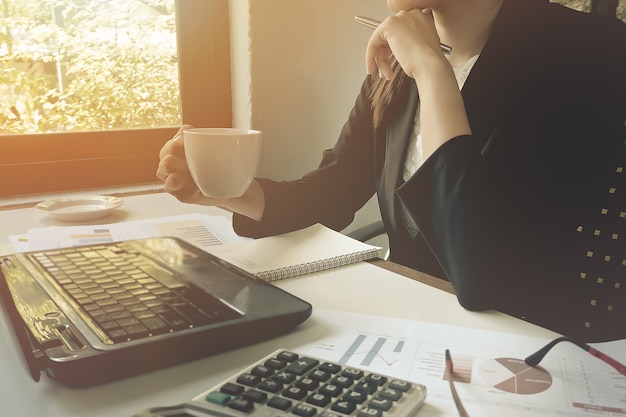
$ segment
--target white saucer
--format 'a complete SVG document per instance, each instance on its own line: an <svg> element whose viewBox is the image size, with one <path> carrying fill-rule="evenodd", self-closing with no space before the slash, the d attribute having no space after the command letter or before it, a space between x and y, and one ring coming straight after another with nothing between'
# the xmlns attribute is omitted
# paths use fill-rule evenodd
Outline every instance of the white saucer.
<svg viewBox="0 0 626 417"><path fill-rule="evenodd" d="M107 215L113 210L119 207L123 204L123 200L119 197L95 195L84 196L52 199L37 204L36 208L49 214L55 219L63 221L84 221L91 220L103 217Z"/></svg>

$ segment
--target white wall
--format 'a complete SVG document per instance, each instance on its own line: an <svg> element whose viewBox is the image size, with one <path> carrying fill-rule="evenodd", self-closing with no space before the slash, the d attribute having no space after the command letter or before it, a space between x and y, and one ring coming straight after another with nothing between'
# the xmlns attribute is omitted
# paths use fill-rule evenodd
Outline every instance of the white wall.
<svg viewBox="0 0 626 417"><path fill-rule="evenodd" d="M264 134L264 146L259 175L279 180L295 178L316 167L320 160L322 151L334 144L353 104L365 75L364 56L365 46L371 31L355 23L354 16L359 15L382 19L389 14L385 0L230 0L233 95L233 123L236 127L260 129ZM359 216L362 223L378 217L377 208L372 201Z"/></svg>

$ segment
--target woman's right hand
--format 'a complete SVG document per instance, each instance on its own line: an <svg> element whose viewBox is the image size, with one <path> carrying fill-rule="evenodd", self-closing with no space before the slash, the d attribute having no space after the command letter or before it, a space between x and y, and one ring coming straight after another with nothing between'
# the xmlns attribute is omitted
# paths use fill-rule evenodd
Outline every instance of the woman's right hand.
<svg viewBox="0 0 626 417"><path fill-rule="evenodd" d="M246 192L241 197L231 198L214 198L205 196L199 189L192 177L185 156L183 130L193 127L189 125L183 125L171 140L165 143L159 154L160 160L157 170L157 177L164 182L164 191L169 193L182 202L186 203L213 206L218 206L257 220L261 219L265 205L265 196L263 190L257 182L253 180Z"/></svg>
<svg viewBox="0 0 626 417"><path fill-rule="evenodd" d="M186 203L212 205L210 201L204 201L208 198L204 196L196 185L190 173L186 160L185 155L183 135L183 130L193 126L188 125L183 125L174 136L174 137L164 144L160 151L159 156L160 160L157 171L157 176L164 184L164 190L172 195L182 202Z"/></svg>

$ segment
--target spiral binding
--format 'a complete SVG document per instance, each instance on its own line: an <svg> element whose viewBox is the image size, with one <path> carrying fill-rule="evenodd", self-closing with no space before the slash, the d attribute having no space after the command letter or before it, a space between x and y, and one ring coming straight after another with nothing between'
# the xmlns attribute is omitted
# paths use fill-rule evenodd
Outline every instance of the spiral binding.
<svg viewBox="0 0 626 417"><path fill-rule="evenodd" d="M280 268L259 272L255 276L266 281L274 281L296 276L325 270L375 258L381 256L378 247L356 252L350 254L337 256L326 259Z"/></svg>

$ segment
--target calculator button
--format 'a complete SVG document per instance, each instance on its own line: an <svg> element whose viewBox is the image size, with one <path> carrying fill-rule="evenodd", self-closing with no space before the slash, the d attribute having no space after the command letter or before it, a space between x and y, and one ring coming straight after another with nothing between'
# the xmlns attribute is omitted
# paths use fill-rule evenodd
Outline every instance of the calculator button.
<svg viewBox="0 0 626 417"><path fill-rule="evenodd" d="M299 380L296 384L297 386L307 390L307 391L311 391L315 389L319 386L319 382L318 381L308 377L304 377Z"/></svg>
<svg viewBox="0 0 626 417"><path fill-rule="evenodd" d="M237 378L237 383L242 384L248 386L254 386L258 384L261 380L261 378L255 375L253 375L249 373L244 373Z"/></svg>
<svg viewBox="0 0 626 417"><path fill-rule="evenodd" d="M341 370L341 366L337 364L327 362L322 364L319 368L324 371L334 374L340 371Z"/></svg>
<svg viewBox="0 0 626 417"><path fill-rule="evenodd" d="M402 396L402 391L397 390L395 389L387 388L383 388L378 395L381 397L391 399L389 400L395 401L399 400Z"/></svg>
<svg viewBox="0 0 626 417"><path fill-rule="evenodd" d="M287 362L285 361L280 360L276 358L270 358L263 364L267 367L276 370L284 368L287 364Z"/></svg>
<svg viewBox="0 0 626 417"><path fill-rule="evenodd" d="M314 416L317 412L317 408L310 406L305 405L307 404L297 404L292 411L293 414L303 417L310 417Z"/></svg>
<svg viewBox="0 0 626 417"><path fill-rule="evenodd" d="M342 400L341 400L334 403L331 408L332 410L345 414L349 414L353 412L356 408L356 404L350 401Z"/></svg>
<svg viewBox="0 0 626 417"><path fill-rule="evenodd" d="M344 395L343 399L349 401L359 404L363 403L367 397L367 395L363 393L356 391L349 391Z"/></svg>
<svg viewBox="0 0 626 417"><path fill-rule="evenodd" d="M307 395L307 391L299 387L295 386L290 386L282 392L282 395L288 398L299 400L303 398Z"/></svg>
<svg viewBox="0 0 626 417"><path fill-rule="evenodd" d="M307 399L306 402L315 405L322 407L324 407L330 403L331 399L331 397L327 395L322 394L318 392L318 393L311 394Z"/></svg>
<svg viewBox="0 0 626 417"><path fill-rule="evenodd" d="M274 408L282 410L286 410L290 408L292 405L292 401L279 397L272 397L267 403L268 406Z"/></svg>
<svg viewBox="0 0 626 417"><path fill-rule="evenodd" d="M275 371L271 368L266 366L260 365L258 365L251 370L251 374L261 377L265 378L271 376L274 372Z"/></svg>
<svg viewBox="0 0 626 417"><path fill-rule="evenodd" d="M253 402L250 401L242 398L237 398L227 403L227 406L236 410L246 412L252 410L253 406Z"/></svg>
<svg viewBox="0 0 626 417"><path fill-rule="evenodd" d="M363 371L352 368L346 368L342 373L342 375L355 380L362 378L364 376L364 372Z"/></svg>
<svg viewBox="0 0 626 417"><path fill-rule="evenodd" d="M236 384L231 383L227 383L222 386L220 390L221 392L235 396L239 395L244 392L244 387L241 386Z"/></svg>
<svg viewBox="0 0 626 417"><path fill-rule="evenodd" d="M245 392L242 396L242 398L243 398L256 403L260 403L266 400L267 398L267 394L263 392L256 390L252 389Z"/></svg>
<svg viewBox="0 0 626 417"><path fill-rule="evenodd" d="M285 367L285 371L292 372L298 375L302 375L310 370L319 364L319 361L317 360L305 357L302 357L293 362L286 368Z"/></svg>
<svg viewBox="0 0 626 417"><path fill-rule="evenodd" d="M387 382L387 378L383 376L376 374L371 374L367 376L366 375L365 382L366 382L374 384L378 386L380 386L386 383Z"/></svg>
<svg viewBox="0 0 626 417"><path fill-rule="evenodd" d="M382 410L377 409L375 408L371 408L365 407L361 409L357 412L357 417L382 417L383 413Z"/></svg>
<svg viewBox="0 0 626 417"><path fill-rule="evenodd" d="M216 391L212 391L206 395L205 400L212 403L220 405L224 405L230 400L231 396L228 394L222 392Z"/></svg>
<svg viewBox="0 0 626 417"><path fill-rule="evenodd" d="M339 395L343 392L342 388L336 385L332 384L324 384L319 390L319 392L335 397Z"/></svg>
<svg viewBox="0 0 626 417"><path fill-rule="evenodd" d="M407 392L411 387L411 384L408 382L395 379L391 381L389 387L395 389L399 390L403 392Z"/></svg>
<svg viewBox="0 0 626 417"><path fill-rule="evenodd" d="M277 355L277 359L282 360L288 362L292 362L300 357L296 354L291 352L285 351L282 352Z"/></svg>
<svg viewBox="0 0 626 417"><path fill-rule="evenodd" d="M261 382L258 386L259 389L269 392L273 393L277 393L279 391L283 388L283 384L280 383L276 381L267 379Z"/></svg>
<svg viewBox="0 0 626 417"><path fill-rule="evenodd" d="M344 376L337 376L331 380L331 383L335 385L339 386L343 388L346 388L352 385L353 381L352 379Z"/></svg>
<svg viewBox="0 0 626 417"><path fill-rule="evenodd" d="M355 391L360 392L367 395L371 395L372 394L377 390L378 386L374 384L367 382L358 382L353 388Z"/></svg>
<svg viewBox="0 0 626 417"><path fill-rule="evenodd" d="M392 407L393 403L390 399L377 396L376 396L368 403L369 407L378 409L382 411L386 411L390 409Z"/></svg>
<svg viewBox="0 0 626 417"><path fill-rule="evenodd" d="M330 372L322 370L318 368L309 373L308 376L309 377L318 381L323 382L329 379L331 374Z"/></svg>
<svg viewBox="0 0 626 417"><path fill-rule="evenodd" d="M293 382L296 378L296 376L294 373L283 371L279 371L271 378L274 380L281 383L285 384Z"/></svg>

